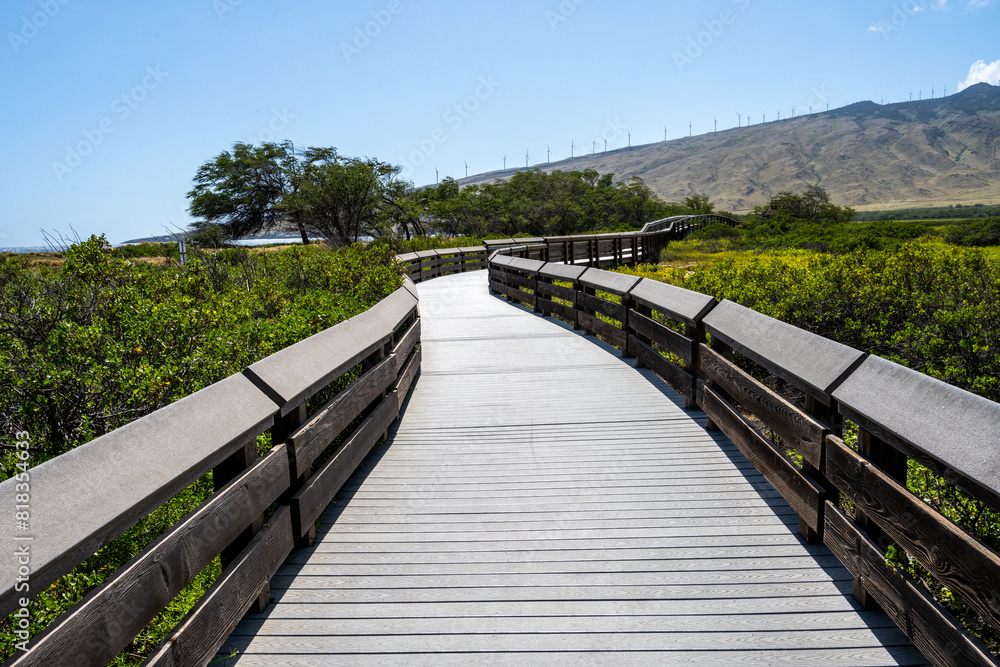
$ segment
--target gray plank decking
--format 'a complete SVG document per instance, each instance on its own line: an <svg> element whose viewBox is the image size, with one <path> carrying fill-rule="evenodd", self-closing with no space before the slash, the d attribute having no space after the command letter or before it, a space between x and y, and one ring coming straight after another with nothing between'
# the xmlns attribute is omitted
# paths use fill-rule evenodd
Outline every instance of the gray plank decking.
<svg viewBox="0 0 1000 667"><path fill-rule="evenodd" d="M923 664L925 660L883 613L860 612L850 596L851 577L823 547L805 545L797 535L798 517L727 439L704 430L704 415L682 409L683 399L648 371L638 371L608 346L487 294L485 271L438 278L420 285L424 353L422 371L389 446L378 447L326 513L316 547L297 551L271 583L276 602L263 615L246 617L219 654L239 653L223 663L250 666L357 664L781 664L868 665Z"/></svg>

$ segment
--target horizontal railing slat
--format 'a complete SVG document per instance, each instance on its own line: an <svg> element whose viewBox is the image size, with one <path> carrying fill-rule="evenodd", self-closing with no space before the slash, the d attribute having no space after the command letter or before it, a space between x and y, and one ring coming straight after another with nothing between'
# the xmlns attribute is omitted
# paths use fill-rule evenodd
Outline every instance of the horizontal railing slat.
<svg viewBox="0 0 1000 667"><path fill-rule="evenodd" d="M19 666L56 664L68 657L76 664L104 665L110 663L142 630L203 569L287 488L288 457L284 445L279 445L255 465L218 492L149 546L32 641L32 651L18 655L10 664Z"/></svg>
<svg viewBox="0 0 1000 667"><path fill-rule="evenodd" d="M147 661L145 666L166 667L185 667L208 664L235 628L258 595L293 549L295 541L292 531L290 508L286 505L280 507L248 545L222 573L209 590Z"/></svg>
<svg viewBox="0 0 1000 667"><path fill-rule="evenodd" d="M390 356L371 369L350 385L325 405L305 424L289 438L288 442L293 463L292 477L296 479L308 473L311 465L344 429L370 404L377 398L397 379L397 361L394 356Z"/></svg>
<svg viewBox="0 0 1000 667"><path fill-rule="evenodd" d="M869 593L875 597L881 607L934 665L956 667L997 665L986 648L974 638L924 590L907 577L893 572L886 564L884 555L833 503L827 502L824 514L825 518L824 543L850 572L861 579Z"/></svg>
<svg viewBox="0 0 1000 667"><path fill-rule="evenodd" d="M778 451L735 410L703 382L698 382L698 403L709 417L778 491L812 529L818 532L824 492L822 488L803 474L784 454Z"/></svg>
<svg viewBox="0 0 1000 667"><path fill-rule="evenodd" d="M786 446L795 449L807 461L817 468L821 468L824 439L828 431L822 424L769 389L733 363L705 345L699 345L699 366L709 380L714 381L743 407L766 423L769 428L782 438Z"/></svg>
<svg viewBox="0 0 1000 667"><path fill-rule="evenodd" d="M843 493L937 579L946 585L994 627L1000 629L1000 558L946 518L939 514L838 439L831 436L828 440L827 475Z"/></svg>
<svg viewBox="0 0 1000 667"><path fill-rule="evenodd" d="M241 375L234 375L29 470L31 497L30 552L32 592L43 590L151 512L247 443L272 424L278 407ZM15 589L17 568L0 568L0 614L5 616L15 610L20 595ZM0 500L12 508L16 505L17 477L0 482ZM14 554L19 545L12 530L0 538L9 554Z"/></svg>
<svg viewBox="0 0 1000 667"><path fill-rule="evenodd" d="M694 364L696 355L697 343L693 340L646 316L633 309L628 314L629 327L637 333L648 338L654 343L679 357L687 364Z"/></svg>
<svg viewBox="0 0 1000 667"><path fill-rule="evenodd" d="M304 535L306 530L312 525L343 485L350 477L398 414L399 408L399 400L397 392L392 392L389 397L383 399L375 409L351 435L331 458L326 462L321 467L291 499L293 527L297 535Z"/></svg>
<svg viewBox="0 0 1000 667"><path fill-rule="evenodd" d="M696 395L695 377L683 369L672 363L636 337L630 334L628 338L628 352L634 356L637 360L668 382L671 386L687 398L694 399Z"/></svg>

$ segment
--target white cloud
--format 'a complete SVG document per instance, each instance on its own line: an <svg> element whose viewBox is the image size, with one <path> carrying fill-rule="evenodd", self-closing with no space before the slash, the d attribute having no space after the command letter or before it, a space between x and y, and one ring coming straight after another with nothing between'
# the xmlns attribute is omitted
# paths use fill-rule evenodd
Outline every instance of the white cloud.
<svg viewBox="0 0 1000 667"><path fill-rule="evenodd" d="M996 85L1000 85L1000 59L988 64L983 60L979 60L972 65L969 71L967 78L959 84L959 91L977 83L984 82Z"/></svg>
<svg viewBox="0 0 1000 667"><path fill-rule="evenodd" d="M869 26L868 31L882 34L887 33L890 29L890 25L884 22L882 23L874 23Z"/></svg>
<svg viewBox="0 0 1000 667"><path fill-rule="evenodd" d="M967 9L972 10L984 9L996 4L997 0L968 0L967 5Z"/></svg>

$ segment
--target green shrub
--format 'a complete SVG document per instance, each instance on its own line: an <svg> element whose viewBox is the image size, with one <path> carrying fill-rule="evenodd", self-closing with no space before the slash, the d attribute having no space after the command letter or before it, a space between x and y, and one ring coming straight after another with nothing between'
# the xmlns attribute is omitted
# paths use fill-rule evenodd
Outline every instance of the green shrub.
<svg viewBox="0 0 1000 667"><path fill-rule="evenodd" d="M12 449L17 431L28 431L33 442L32 465L36 465L239 371L260 359L369 308L402 284L390 245L348 246L332 252L315 246L295 246L275 252L253 253L243 248L191 252L188 265L164 267L130 261L101 238L93 237L67 251L65 263L58 269L38 269L18 257L0 256L0 444L11 448L0 459L5 479L16 470ZM32 633L37 633L212 493L212 476L210 472L31 600ZM138 664L202 595L219 572L218 560L205 571L146 630L114 664ZM15 641L9 618L0 628L0 647L5 657L12 655ZM258 443L263 447L270 440L266 433Z"/></svg>

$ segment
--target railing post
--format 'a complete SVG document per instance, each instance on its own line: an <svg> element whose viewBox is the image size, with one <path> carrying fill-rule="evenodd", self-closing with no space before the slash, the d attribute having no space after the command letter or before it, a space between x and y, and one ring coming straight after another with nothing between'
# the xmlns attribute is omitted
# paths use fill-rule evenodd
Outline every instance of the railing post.
<svg viewBox="0 0 1000 667"><path fill-rule="evenodd" d="M700 379L707 382L707 377L701 366L699 349L701 345L707 345L708 338L704 324L700 321L697 323L685 322L685 335L694 341L695 352L691 363L691 367L687 369L695 378L695 382ZM695 394L689 397L685 396L685 408L689 410L701 410Z"/></svg>
<svg viewBox="0 0 1000 667"><path fill-rule="evenodd" d="M273 444L283 442L290 437L306 422L308 415L307 403L303 401L300 405L287 414L276 418L275 423L271 430ZM302 488L311 475L307 472L293 482L289 489L279 502L279 504L288 504L290 498ZM310 526L306 534L299 536L298 546L310 546L314 544L316 535L315 526Z"/></svg>
<svg viewBox="0 0 1000 667"><path fill-rule="evenodd" d="M830 404L826 405L807 394L805 398L804 411L814 417L828 428L834 435L841 436L843 423L834 399L829 398ZM802 461L802 472L825 490L824 496L827 499L839 499L839 492L834 484L828 478L826 472L825 443L824 450L820 457L820 467L818 468L806 460ZM820 532L815 531L800 519L800 534L809 544L817 544L822 543L823 539L822 533L824 504L821 500L820 511Z"/></svg>
<svg viewBox="0 0 1000 667"><path fill-rule="evenodd" d="M710 346L716 352L729 361L733 361L733 348L729 345L723 342L717 337L713 336ZM722 398L730 404L734 403L732 397L721 387L714 381L706 379L706 385L718 394ZM720 431L719 427L711 418L707 418L706 426L706 430L711 431Z"/></svg>
<svg viewBox="0 0 1000 667"><path fill-rule="evenodd" d="M875 465L890 477L905 487L907 479L907 457L884 441L860 427L857 435L858 453ZM877 544L883 554L895 543L859 506L855 505L855 522L859 529L867 533L871 540ZM866 610L875 610L881 607L870 594L861 578L855 576L853 584L853 595L859 604Z"/></svg>
<svg viewBox="0 0 1000 667"><path fill-rule="evenodd" d="M242 447L223 461L213 469L213 482L215 491L218 491L258 461L257 442L253 440ZM264 516L262 515L253 520L251 524L228 546L220 553L221 567L224 569L238 557L264 525ZM247 613L262 613L270 603L270 589L269 584L265 584Z"/></svg>

